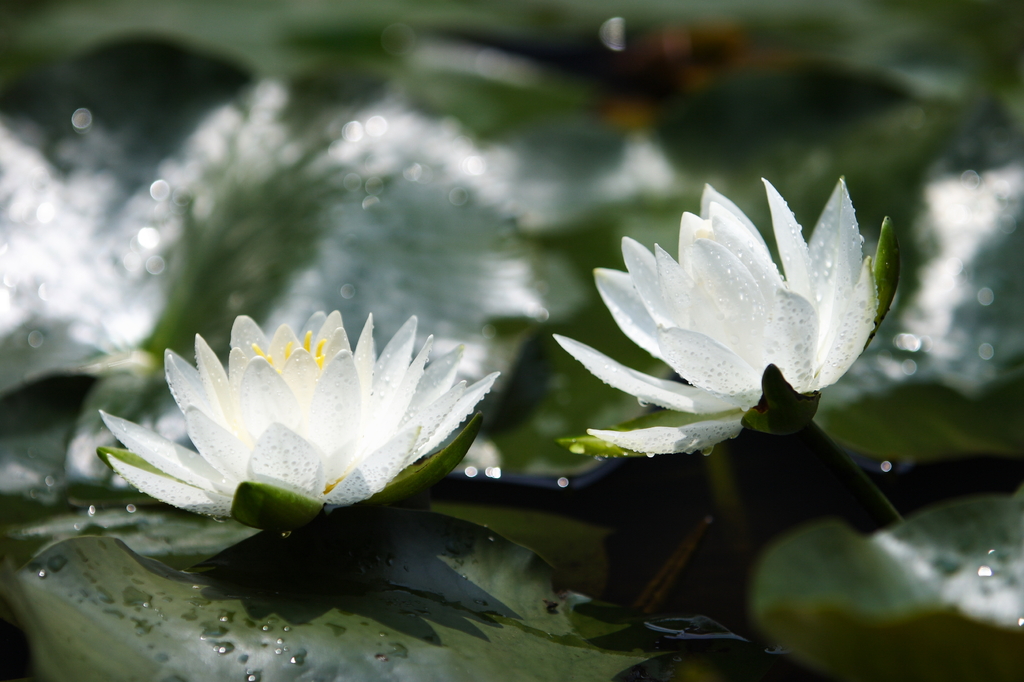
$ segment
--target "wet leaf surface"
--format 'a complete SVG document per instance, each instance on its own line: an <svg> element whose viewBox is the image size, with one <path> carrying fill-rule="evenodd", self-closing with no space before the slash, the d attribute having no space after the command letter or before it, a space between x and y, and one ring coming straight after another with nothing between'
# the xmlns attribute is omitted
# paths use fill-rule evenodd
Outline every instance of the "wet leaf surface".
<svg viewBox="0 0 1024 682"><path fill-rule="evenodd" d="M113 538L125 543L132 551L142 556L157 559L173 568L184 569L258 532L230 520L223 522L165 507L145 508L132 505L129 510L124 507L88 510L54 516L39 522L6 526L0 539L0 558L10 559L16 567L21 567L40 551L52 545L74 537L95 536Z"/></svg>
<svg viewBox="0 0 1024 682"><path fill-rule="evenodd" d="M577 595L555 593L550 586L550 569L539 557L482 527L427 512L354 507L332 513L287 536L262 532L184 573L138 556L111 538L78 538L52 546L15 575L9 568L3 579L3 596L30 638L37 678L126 679L132 675L163 679L175 675L182 679L246 677L286 679L354 677L358 679L463 680L669 679L689 669L713 671L726 680L757 680L773 662L760 646L724 635L721 626L707 620L666 631L655 630L618 609L599 605ZM681 630L712 633L713 646L700 637L679 637Z"/></svg>
<svg viewBox="0 0 1024 682"><path fill-rule="evenodd" d="M608 558L603 542L613 529L562 516L535 510L496 506L446 502L432 504L433 511L490 528L508 539L532 550L553 567L553 584L556 590L567 589L598 598L604 593L608 577Z"/></svg>
<svg viewBox="0 0 1024 682"><path fill-rule="evenodd" d="M844 680L1019 680L1024 666L1024 590L1024 501L1009 496L986 496L947 502L918 512L903 523L864 537L838 521L822 521L788 534L766 552L755 575L752 600L754 615L766 632L806 662Z"/></svg>

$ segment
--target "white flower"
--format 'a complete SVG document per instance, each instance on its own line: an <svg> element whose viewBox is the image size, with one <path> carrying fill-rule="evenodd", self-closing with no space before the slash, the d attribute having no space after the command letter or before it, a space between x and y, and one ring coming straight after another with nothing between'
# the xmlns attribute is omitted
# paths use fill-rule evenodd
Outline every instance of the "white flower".
<svg viewBox="0 0 1024 682"><path fill-rule="evenodd" d="M629 431L589 430L592 435L626 449L652 454L695 451L740 434L742 414L759 403L764 368L773 363L797 392L809 394L837 381L860 355L874 329L879 303L870 259L862 256L862 240L844 181L840 181L826 206L808 244L785 200L764 180L785 277L781 276L757 227L729 200L707 185L701 201L701 217L685 212L680 223L678 262L657 245L653 254L631 238L623 238L622 250L628 272L600 269L594 271L598 290L623 333L654 356L663 360L691 385L659 379L626 367L585 345L565 337L556 337L561 346L607 384L667 409L710 417L678 427L662 426Z"/></svg>
<svg viewBox="0 0 1024 682"><path fill-rule="evenodd" d="M234 491L244 480L266 483L316 501L347 506L375 495L409 464L438 447L463 420L494 383L497 372L468 387L465 381L454 384L461 347L426 365L432 342L431 336L412 360L417 321L410 317L377 357L374 347L372 314L368 319L353 352L338 312L313 314L298 337L287 324L279 327L270 341L256 323L245 315L234 321L227 372L203 338L196 335L196 369L169 349L164 356L167 383L186 419L187 429L198 454L127 420L101 412L104 421L118 439L149 466L134 466L111 456L107 461L123 478L142 491L164 502L190 511L217 516L230 516Z"/></svg>

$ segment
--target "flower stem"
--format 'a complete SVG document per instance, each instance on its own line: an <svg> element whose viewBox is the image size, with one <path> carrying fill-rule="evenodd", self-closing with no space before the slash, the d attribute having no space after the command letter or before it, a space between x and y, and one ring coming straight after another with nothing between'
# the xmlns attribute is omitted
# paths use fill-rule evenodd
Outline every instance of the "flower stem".
<svg viewBox="0 0 1024 682"><path fill-rule="evenodd" d="M818 457L821 462L836 476L879 526L883 527L903 519L889 500L859 466L819 427L812 421L797 434Z"/></svg>

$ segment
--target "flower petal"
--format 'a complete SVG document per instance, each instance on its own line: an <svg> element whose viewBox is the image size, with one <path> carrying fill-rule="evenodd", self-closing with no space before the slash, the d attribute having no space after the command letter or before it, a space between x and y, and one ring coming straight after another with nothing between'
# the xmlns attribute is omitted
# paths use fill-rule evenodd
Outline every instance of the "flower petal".
<svg viewBox="0 0 1024 682"><path fill-rule="evenodd" d="M677 411L695 413L709 413L727 410L732 406L721 401L698 388L677 382L659 379L624 366L590 347L574 340L558 335L554 335L555 340L571 355L580 362L595 376L616 389L624 391L646 402Z"/></svg>
<svg viewBox="0 0 1024 682"><path fill-rule="evenodd" d="M373 386L370 404L371 414L376 415L378 410L386 409L400 384L410 364L417 326L417 316L412 316L402 326L383 349L373 369Z"/></svg>
<svg viewBox="0 0 1024 682"><path fill-rule="evenodd" d="M356 368L358 371L362 393L361 402L368 404L373 385L373 372L376 356L373 335L373 317L371 312L367 318L353 354Z"/></svg>
<svg viewBox="0 0 1024 682"><path fill-rule="evenodd" d="M696 286L692 274L692 267L689 272L679 264L660 246L655 245L655 254L659 287L663 293L665 302L675 326L690 328L692 324L691 307L693 303L694 290ZM656 327L654 333L656 339Z"/></svg>
<svg viewBox="0 0 1024 682"><path fill-rule="evenodd" d="M767 180L761 179L765 185L772 217L775 236L787 282L791 290L803 296L812 302L816 302L812 289L809 254L800 226L785 201L773 186Z"/></svg>
<svg viewBox="0 0 1024 682"><path fill-rule="evenodd" d="M207 398L205 388L197 370L177 354L168 349L165 353L165 377L172 395L182 412L192 405L197 407L213 417L214 413L211 405Z"/></svg>
<svg viewBox="0 0 1024 682"><path fill-rule="evenodd" d="M270 342L269 349L263 348L268 357L272 358L272 364L277 368L283 368L289 354L295 350L301 348L301 343L294 333L290 326L282 324L276 330L273 338Z"/></svg>
<svg viewBox="0 0 1024 682"><path fill-rule="evenodd" d="M236 406L231 394L231 388L224 368L217 356L202 337L197 334L195 340L195 351L198 374L206 396L212 408L212 418L226 427L237 422Z"/></svg>
<svg viewBox="0 0 1024 682"><path fill-rule="evenodd" d="M311 337L317 337L321 328L322 328L328 317L323 311L318 311L313 313L301 329L298 335L300 341L304 341L307 332L311 333ZM340 321L340 313L336 310L332 315L337 313Z"/></svg>
<svg viewBox="0 0 1024 682"><path fill-rule="evenodd" d="M368 432L371 436L376 433L389 434L394 433L405 420L408 409L424 371L424 367L433 343L433 336L430 336L410 365L400 383L396 388L389 403L382 405L378 411Z"/></svg>
<svg viewBox="0 0 1024 682"><path fill-rule="evenodd" d="M423 431L420 435L420 441L416 447L416 455L429 454L441 444L472 412L478 403L491 388L494 382L500 373L495 371L468 387L455 405L432 431L430 424L424 424Z"/></svg>
<svg viewBox="0 0 1024 682"><path fill-rule="evenodd" d="M337 483L327 494L324 503L341 506L350 506L368 498L375 494L362 473L358 469L351 472Z"/></svg>
<svg viewBox="0 0 1024 682"><path fill-rule="evenodd" d="M295 396L285 381L267 361L260 357L251 359L242 377L240 388L240 410L244 424L253 440L258 440L266 428L273 423L279 423L291 429L298 428L302 420L302 412Z"/></svg>
<svg viewBox="0 0 1024 682"><path fill-rule="evenodd" d="M309 415L308 439L324 452L326 473L329 480L341 475L348 467L351 457L356 454L356 446L359 440L363 405L359 374L352 353L343 350L322 373L316 386L310 406Z"/></svg>
<svg viewBox="0 0 1024 682"><path fill-rule="evenodd" d="M316 447L311 443L280 423L274 423L267 427L257 442L249 461L248 467L251 479L285 487L314 498L321 498L324 492L325 476L322 459Z"/></svg>
<svg viewBox="0 0 1024 682"><path fill-rule="evenodd" d="M764 363L777 365L787 382L800 393L808 393L817 389L816 368L815 360L818 346L818 318L812 304L803 297L786 289L777 290L771 318L764 329Z"/></svg>
<svg viewBox="0 0 1024 682"><path fill-rule="evenodd" d="M762 366L762 334L767 317L767 306L756 281L737 256L719 242L699 238L694 245L694 279L704 300L694 300L692 312L695 327L733 350L752 366Z"/></svg>
<svg viewBox="0 0 1024 682"><path fill-rule="evenodd" d="M454 383L459 363L466 347L461 344L444 355L434 360L426 367L407 408L403 419L408 421L425 407L430 405L450 389Z"/></svg>
<svg viewBox="0 0 1024 682"><path fill-rule="evenodd" d="M310 328L313 334L313 339L317 341L328 338L334 334L338 329L344 330L343 322L341 313L335 310L325 317L321 318L322 322L319 326Z"/></svg>
<svg viewBox="0 0 1024 682"><path fill-rule="evenodd" d="M319 348L323 359L322 361L324 369L341 351L352 353L347 335L343 328L338 328L331 333L327 338L323 339L323 344L322 349L319 341L312 345L314 353Z"/></svg>
<svg viewBox="0 0 1024 682"><path fill-rule="evenodd" d="M874 321L877 310L877 302L876 287L871 268L872 261L869 257L864 262L856 285L831 334L831 339L818 376L817 389L830 385L839 379L850 367L863 351L868 339L874 328Z"/></svg>
<svg viewBox="0 0 1024 682"><path fill-rule="evenodd" d="M760 384L761 374L738 355L724 345L702 333L678 328L659 329L659 341L667 362L681 376L694 385L732 405L748 408L756 404L760 396Z"/></svg>
<svg viewBox="0 0 1024 682"><path fill-rule="evenodd" d="M193 407L186 411L185 416L188 434L202 457L226 479L232 488L246 478L248 460L250 456L250 449L238 438L200 410Z"/></svg>
<svg viewBox="0 0 1024 682"><path fill-rule="evenodd" d="M320 374L320 369L310 353L303 348L299 348L290 354L281 371L281 375L295 396L303 413L308 413L311 402Z"/></svg>
<svg viewBox="0 0 1024 682"><path fill-rule="evenodd" d="M314 337L311 352L315 350L321 340L325 341L324 353L325 357L332 357L342 350L352 350L345 330L340 312L334 310L324 321L320 328L313 330Z"/></svg>
<svg viewBox="0 0 1024 682"><path fill-rule="evenodd" d="M684 212L680 221L680 228L678 244L678 256L680 265L688 274L692 275L692 269L689 262L689 251L696 239L708 236L709 228L708 221L688 212Z"/></svg>
<svg viewBox="0 0 1024 682"><path fill-rule="evenodd" d="M249 316L241 315L236 318L232 327L230 341L231 347L240 349L247 360L257 356L252 347L256 343L265 353L269 347L269 341L260 327Z"/></svg>
<svg viewBox="0 0 1024 682"><path fill-rule="evenodd" d="M132 466L114 458L110 458L110 464L119 475L140 491L163 502L190 512L220 517L230 516L231 500L229 496L191 486Z"/></svg>
<svg viewBox="0 0 1024 682"><path fill-rule="evenodd" d="M718 204L736 219L750 234L765 252L770 253L763 236L753 223L736 204L713 188L710 184L705 184L701 200L701 216L706 219L711 218L713 213L712 204Z"/></svg>
<svg viewBox="0 0 1024 682"><path fill-rule="evenodd" d="M384 488L399 472L416 459L414 447L420 436L420 427L409 427L404 429L366 457L356 468L370 490L375 493Z"/></svg>
<svg viewBox="0 0 1024 682"><path fill-rule="evenodd" d="M206 490L226 490L229 485L222 475L198 454L166 439L150 430L124 419L106 413L101 410L100 415L106 425L118 440L145 461L161 471L187 484Z"/></svg>
<svg viewBox="0 0 1024 682"><path fill-rule="evenodd" d="M863 264L862 240L853 208L844 180L839 180L819 219L809 244L812 281L816 297L818 314L823 326L829 328L834 328L852 293Z"/></svg>
<svg viewBox="0 0 1024 682"><path fill-rule="evenodd" d="M654 427L625 432L593 429L589 429L588 433L623 448L648 454L689 453L707 448L725 440L736 437L742 429L739 414L734 420L712 420L695 423L680 427Z"/></svg>
<svg viewBox="0 0 1024 682"><path fill-rule="evenodd" d="M631 238L626 237L622 238L622 250L624 261L635 288L649 314L658 325L667 325L672 324L671 316L665 303L659 286L655 256L646 248Z"/></svg>
<svg viewBox="0 0 1024 682"><path fill-rule="evenodd" d="M600 295L619 327L628 338L655 357L660 358L660 350L657 344L657 326L634 287L629 273L607 269L599 268L594 270L595 281Z"/></svg>
<svg viewBox="0 0 1024 682"><path fill-rule="evenodd" d="M782 278L767 248L763 243L752 239L747 231L734 216L726 211L719 204L713 203L710 208L712 222L714 229L715 240L737 256L755 279L766 301L770 301L776 289L784 285Z"/></svg>

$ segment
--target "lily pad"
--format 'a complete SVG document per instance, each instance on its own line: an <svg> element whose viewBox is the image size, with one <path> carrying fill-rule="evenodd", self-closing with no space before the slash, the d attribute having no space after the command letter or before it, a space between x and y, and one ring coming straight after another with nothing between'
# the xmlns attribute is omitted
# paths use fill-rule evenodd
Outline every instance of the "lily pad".
<svg viewBox="0 0 1024 682"><path fill-rule="evenodd" d="M1007 496L986 496L948 502L919 512L902 523L865 538L839 521L822 521L787 535L764 554L753 582L752 610L764 631L809 664L844 680L1020 681L1024 663L1024 499Z"/></svg>
<svg viewBox="0 0 1024 682"><path fill-rule="evenodd" d="M3 528L0 538L0 559L9 560L19 568L44 548L71 538L87 536L100 536L120 540L141 556L157 559L174 568L183 569L211 556L257 532L231 520L221 521L164 507L154 509L132 506L114 508L85 510L78 513L56 515L41 521Z"/></svg>
<svg viewBox="0 0 1024 682"><path fill-rule="evenodd" d="M724 640L726 647L694 646L692 640L670 637L635 623L604 617L601 607L576 615L590 600L550 589L550 568L532 553L479 526L435 514L384 508L347 508L322 517L287 537L264 531L184 573L137 555L110 538L80 538L53 545L16 574L7 569L2 581L2 596L29 637L35 674L40 679L226 679L230 678L404 680L666 680L697 666L733 681L757 680L771 664L769 656L741 640ZM616 632L627 632L638 647L615 642Z"/></svg>
<svg viewBox="0 0 1024 682"><path fill-rule="evenodd" d="M0 524L15 524L67 510L64 456L82 397L93 381L86 377L58 377L21 389L0 399Z"/></svg>
<svg viewBox="0 0 1024 682"><path fill-rule="evenodd" d="M552 579L555 590L568 589L598 598L604 593L609 573L608 558L604 543L606 537L612 532L611 528L596 525L568 517L537 510L450 502L437 502L430 505L433 511L481 525L496 531L506 538L532 550L554 568Z"/></svg>

